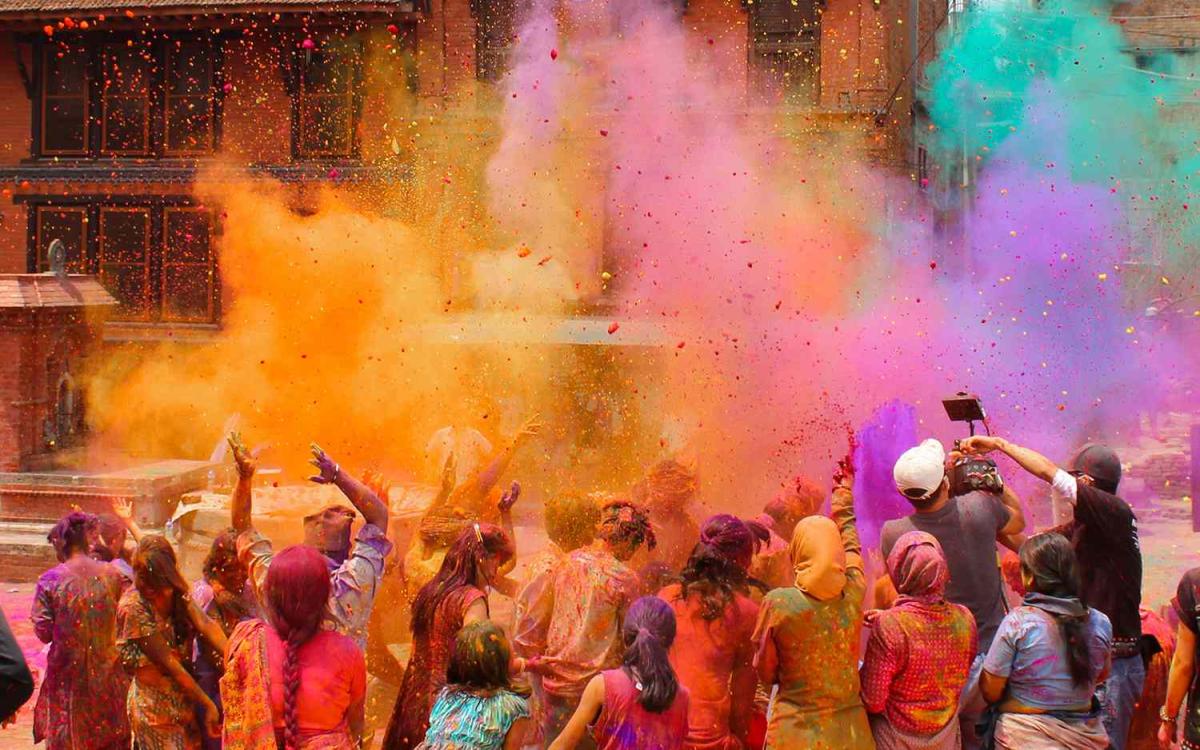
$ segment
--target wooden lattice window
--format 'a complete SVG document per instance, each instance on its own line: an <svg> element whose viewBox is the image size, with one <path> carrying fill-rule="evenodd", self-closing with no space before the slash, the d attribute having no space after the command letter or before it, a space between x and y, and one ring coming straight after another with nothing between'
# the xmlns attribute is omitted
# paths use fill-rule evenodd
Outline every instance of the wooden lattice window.
<svg viewBox="0 0 1200 750"><path fill-rule="evenodd" d="M296 151L299 157L351 157L355 149L355 131L357 124L356 100L361 76L361 47L356 39L330 39L316 49L304 50L300 56L300 72L297 96L298 120Z"/></svg>
<svg viewBox="0 0 1200 750"><path fill-rule="evenodd" d="M817 0L755 0L750 6L751 74L758 97L770 103L797 106L818 105L820 96L820 38L822 3Z"/></svg>
<svg viewBox="0 0 1200 750"><path fill-rule="evenodd" d="M152 76L155 72L155 57L146 44L111 43L104 45L102 56L101 109L101 151L108 154L123 155L149 155L151 151Z"/></svg>
<svg viewBox="0 0 1200 750"><path fill-rule="evenodd" d="M42 62L40 119L41 153L48 155L87 155L90 146L89 125L90 105L89 101L90 53L86 46L50 43L43 48Z"/></svg>
<svg viewBox="0 0 1200 750"><path fill-rule="evenodd" d="M208 209L193 207L166 207L164 211L164 239L161 278L162 319L166 321L187 322L210 322L214 320L215 284L215 265L212 249L212 213Z"/></svg>
<svg viewBox="0 0 1200 750"><path fill-rule="evenodd" d="M35 239L36 269L40 272L48 271L50 267L48 254L50 243L56 239L62 241L66 249L67 271L71 273L86 273L87 231L88 222L87 209L79 206L63 207L39 206L35 210Z"/></svg>
<svg viewBox="0 0 1200 750"><path fill-rule="evenodd" d="M165 121L164 151L169 154L211 153L214 149L215 72L211 44L206 40L173 40L166 45Z"/></svg>
<svg viewBox="0 0 1200 750"><path fill-rule="evenodd" d="M151 213L148 207L123 207L103 206L99 213L98 267L101 281L119 302L119 317L129 320L147 320L151 319L150 276L151 229Z"/></svg>

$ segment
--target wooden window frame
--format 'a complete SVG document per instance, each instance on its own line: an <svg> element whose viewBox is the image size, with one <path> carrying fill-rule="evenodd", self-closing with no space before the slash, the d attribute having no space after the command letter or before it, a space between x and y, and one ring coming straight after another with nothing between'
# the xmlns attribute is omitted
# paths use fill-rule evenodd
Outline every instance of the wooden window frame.
<svg viewBox="0 0 1200 750"><path fill-rule="evenodd" d="M92 112L93 86L95 78L91 59L93 50L86 48L87 62L85 66L85 75L83 95L70 97L47 94L48 74L48 57L57 51L57 46L51 43L43 43L40 48L40 54L36 55L37 77L36 87L38 102L34 108L37 128L34 144L38 153L44 156L78 156L85 157L91 153L93 143L92 132ZM45 149L44 144L44 134L46 130L46 116L47 102L52 99L83 99L83 148L79 150L71 149Z"/></svg>
<svg viewBox="0 0 1200 750"><path fill-rule="evenodd" d="M155 247L152 243L154 232L154 208L148 205L128 206L100 205L98 209L97 240L97 268L100 281L104 284L106 276L106 266L125 267L142 267L142 284L143 294L149 296L144 306L144 312L141 316L119 313L113 317L123 321L140 322L148 322L154 317L155 299L150 295L153 290L151 283L151 265ZM145 228L143 262L139 264L119 261L106 262L104 250L105 240L105 217L113 213L144 213L146 217Z"/></svg>
<svg viewBox="0 0 1200 750"><path fill-rule="evenodd" d="M216 217L212 210L197 206L176 205L162 207L162 242L160 251L158 302L158 318L165 323L210 323L215 321L216 309L216 265L213 244L216 222ZM167 270L172 267L181 268L205 268L208 276L207 313L203 321L185 317L176 317L168 314L167 295ZM172 261L170 257L170 216L174 213L200 213L207 214L209 218L209 242L206 262L201 263Z"/></svg>
<svg viewBox="0 0 1200 750"><path fill-rule="evenodd" d="M217 151L217 116L220 98L218 94L222 87L217 83L220 75L219 45L214 45L210 39L178 36L167 38L164 43L163 62L163 79L161 88L163 100L162 109L162 128L161 149L163 154L170 156L181 156L185 157L211 155ZM202 98L202 95L192 94L180 95L171 93L171 78L173 57L177 52L178 44L198 41L203 43L207 49L210 87L207 97L209 112L206 141L209 145L208 150L182 149L171 149L169 145L171 140L171 105L174 100Z"/></svg>
<svg viewBox="0 0 1200 750"><path fill-rule="evenodd" d="M51 195L22 195L17 198L17 202L27 204L28 220L26 263L27 271L33 273L39 272L40 223L38 217L45 211L81 211L86 219L83 243L83 265L86 273L101 275L101 209L119 209L150 212L147 264L149 276L145 288L150 297L147 315L138 317L115 315L112 322L166 327L179 326L213 328L220 326L221 308L221 278L216 246L221 230L219 214L200 205L187 195L147 196L124 196L86 195L66 197ZM163 276L166 265L187 265L169 262L167 258L167 212L180 209L210 212L208 265L210 270L208 320L185 320L165 315Z"/></svg>
<svg viewBox="0 0 1200 750"><path fill-rule="evenodd" d="M63 150L45 149L46 116L47 55L54 54L58 42L39 37L33 40L35 68L33 89L36 97L33 115L31 152L34 158L71 158L91 160L112 159L200 158L212 156L219 152L221 143L224 98L223 83L224 57L220 37L202 32L164 32L147 41L136 35L116 32L75 37L86 45L87 75L85 105L85 150ZM105 48L123 43L131 39L153 45L154 62L151 67L148 96L148 113L146 121L148 149L142 151L116 151L105 148L107 103L104 87ZM205 150L168 149L169 105L174 97L169 95L170 56L177 41L205 43L210 67L208 146Z"/></svg>
<svg viewBox="0 0 1200 750"><path fill-rule="evenodd" d="M145 91L144 95L116 94L108 94L108 88L113 78L109 65L111 48L129 48L119 41L111 39L99 44L100 72L100 88L99 109L100 141L99 148L100 156L137 157L145 157L153 155L155 151L154 125L152 121L155 115L155 90L165 86L165 77L161 68L161 49L154 49L155 61L151 63L147 76ZM143 109L142 128L142 139L143 147L139 149L114 149L108 147L108 129L110 104L125 100L142 102ZM158 48L158 41L152 43Z"/></svg>
<svg viewBox="0 0 1200 750"><path fill-rule="evenodd" d="M33 264L30 272L44 272L49 270L49 260L44 253L48 248L48 243L43 243L41 233L42 222L41 218L44 213L78 213L82 218L83 232L81 253L84 269L88 267L88 246L89 212L85 206L67 205L42 204L33 207L31 232L33 233L33 243L30 252Z"/></svg>
<svg viewBox="0 0 1200 750"><path fill-rule="evenodd" d="M362 39L356 34L351 34L345 40L357 48L350 63L350 81L346 94L309 94L305 91L308 67L312 56L305 50L296 50L292 60L291 80L289 85L292 101L292 158L297 161L318 160L356 160L360 158L359 128L362 116L365 48ZM326 99L345 96L345 105L349 107L349 122L348 145L346 150L313 150L304 148L304 125L307 112L305 101L318 98Z"/></svg>

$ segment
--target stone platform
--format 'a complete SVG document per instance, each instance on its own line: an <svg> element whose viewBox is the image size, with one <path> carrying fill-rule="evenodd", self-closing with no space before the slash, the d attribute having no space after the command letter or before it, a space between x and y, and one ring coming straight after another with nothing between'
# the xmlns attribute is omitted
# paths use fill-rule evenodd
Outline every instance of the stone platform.
<svg viewBox="0 0 1200 750"><path fill-rule="evenodd" d="M0 472L0 570L5 581L33 581L42 572L55 564L54 554L46 539L46 534L57 519L74 507L93 513L110 512L114 499L132 503L135 519L146 528L160 528L171 518L183 495L207 486L216 479L224 477L227 468L206 461L164 460L135 464L123 468L88 472L75 469L61 469L33 472Z"/></svg>

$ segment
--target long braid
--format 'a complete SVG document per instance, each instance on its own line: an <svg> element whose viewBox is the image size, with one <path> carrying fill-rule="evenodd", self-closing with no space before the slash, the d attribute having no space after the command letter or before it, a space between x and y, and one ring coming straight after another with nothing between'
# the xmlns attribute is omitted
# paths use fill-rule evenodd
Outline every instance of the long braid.
<svg viewBox="0 0 1200 750"><path fill-rule="evenodd" d="M284 646L283 681L283 737L285 750L298 750L301 742L298 692L301 680L300 650L317 633L331 590L327 565L324 557L314 549L304 546L293 546L275 556L267 572L265 590L267 620Z"/></svg>
<svg viewBox="0 0 1200 750"><path fill-rule="evenodd" d="M284 730L285 750L298 750L300 741L299 732L299 720L297 702L297 697L300 681L299 647L304 643L297 638L298 633L293 629L285 640L285 658L283 667L284 689Z"/></svg>

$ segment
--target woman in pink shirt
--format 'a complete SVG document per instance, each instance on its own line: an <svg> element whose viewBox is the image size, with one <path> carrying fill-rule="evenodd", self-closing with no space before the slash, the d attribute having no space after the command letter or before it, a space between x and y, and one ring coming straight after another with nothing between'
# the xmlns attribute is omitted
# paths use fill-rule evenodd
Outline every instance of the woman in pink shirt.
<svg viewBox="0 0 1200 750"><path fill-rule="evenodd" d="M700 539L682 573L682 583L668 586L657 595L674 608L678 633L669 657L681 683L690 690L690 710L685 747L689 750L740 750L748 745L757 678L753 663L755 645L752 638L760 607L751 599L747 571L755 551L756 536L747 524L734 516L720 513L706 521L700 532Z"/></svg>
<svg viewBox="0 0 1200 750"><path fill-rule="evenodd" d="M331 588L326 559L309 546L293 546L275 556L267 572L264 589L266 620L253 619L239 624L230 639L225 674L221 680L221 695L225 710L223 743L226 750L354 750L362 730L366 675L364 657L351 637L319 629Z"/></svg>
<svg viewBox="0 0 1200 750"><path fill-rule="evenodd" d="M679 684L667 654L676 636L675 616L669 605L656 597L644 596L633 602L624 620L621 635L625 650L622 667L601 672L589 681L577 709L557 739L549 746L549 750L574 750L585 737L590 726L597 750L682 750L687 732L689 697L688 690Z"/></svg>

